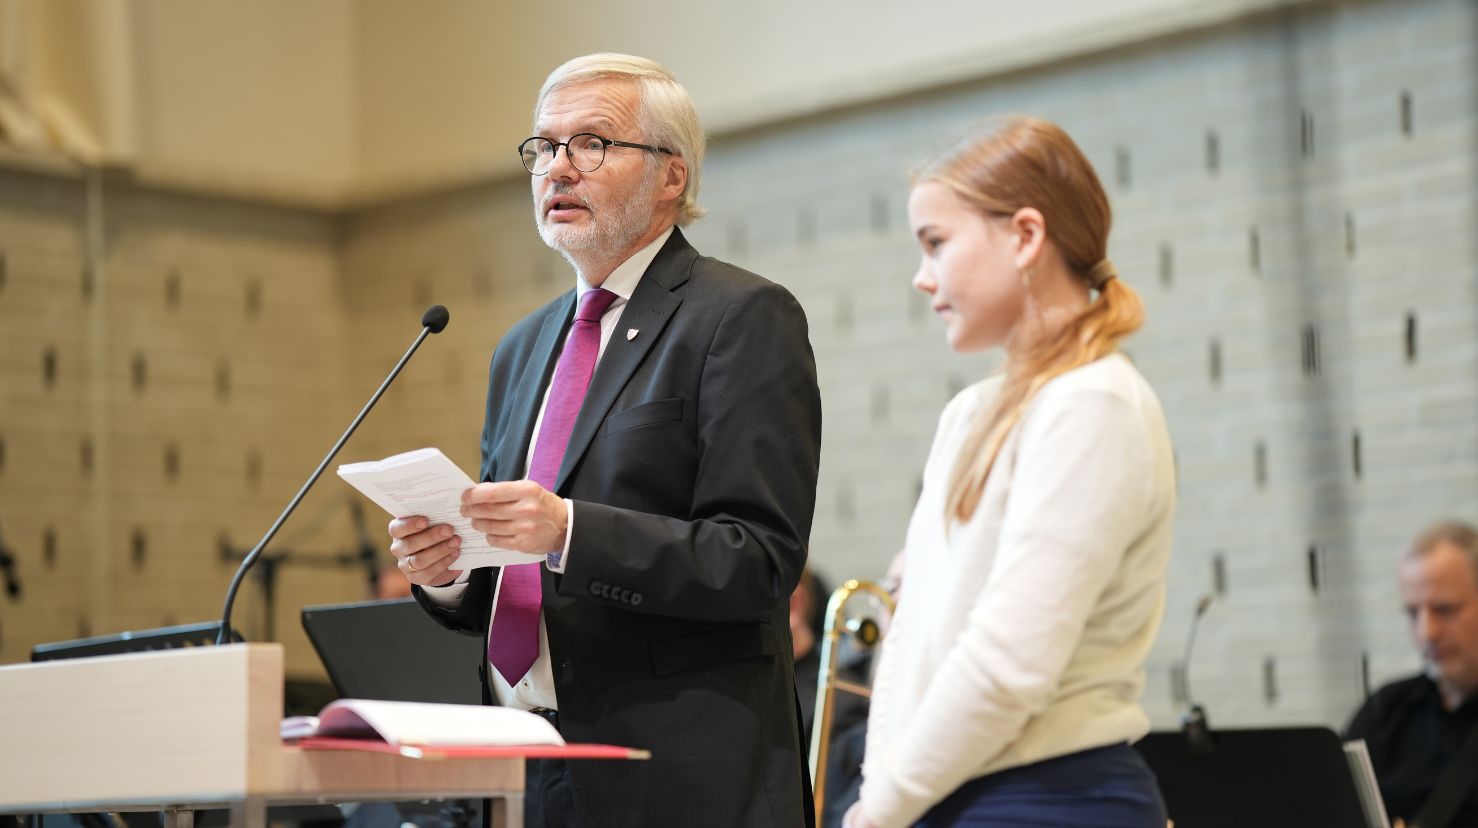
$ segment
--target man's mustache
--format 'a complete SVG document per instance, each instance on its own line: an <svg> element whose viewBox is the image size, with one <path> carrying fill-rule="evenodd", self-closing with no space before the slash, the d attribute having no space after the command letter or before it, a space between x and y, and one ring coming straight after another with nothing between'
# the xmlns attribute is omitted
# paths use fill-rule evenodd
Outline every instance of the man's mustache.
<svg viewBox="0 0 1478 828"><path fill-rule="evenodd" d="M555 184L552 189L541 202L541 215L547 213L556 199L574 200L583 208L594 214L594 209L586 199L577 193L569 185Z"/></svg>

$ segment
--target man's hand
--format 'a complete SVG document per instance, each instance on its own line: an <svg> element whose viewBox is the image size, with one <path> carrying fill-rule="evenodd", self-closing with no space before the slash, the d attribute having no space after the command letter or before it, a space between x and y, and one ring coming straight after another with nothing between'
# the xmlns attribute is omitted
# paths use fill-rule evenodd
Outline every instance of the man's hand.
<svg viewBox="0 0 1478 828"><path fill-rule="evenodd" d="M539 556L560 552L564 549L567 531L567 511L565 501L533 481L520 480L479 484L463 493L461 513L471 518L474 529L487 535L489 543L495 546Z"/></svg>
<svg viewBox="0 0 1478 828"><path fill-rule="evenodd" d="M460 538L456 537L451 526L440 524L432 526L427 518L418 516L392 520L388 528L392 541L389 549L397 559L397 566L410 582L423 586L443 586L451 583L461 572L449 568L459 557Z"/></svg>

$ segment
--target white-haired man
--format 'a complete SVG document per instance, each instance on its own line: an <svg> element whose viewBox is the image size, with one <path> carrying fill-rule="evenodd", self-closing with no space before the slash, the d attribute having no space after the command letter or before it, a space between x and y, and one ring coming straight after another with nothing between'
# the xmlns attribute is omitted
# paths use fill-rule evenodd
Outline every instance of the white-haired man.
<svg viewBox="0 0 1478 828"><path fill-rule="evenodd" d="M1444 522L1422 531L1403 556L1398 567L1399 590L1411 624L1413 638L1426 666L1422 674L1381 687L1358 711L1347 730L1350 738L1365 738L1389 815L1409 822L1420 814L1420 827L1478 826L1478 697L1478 530L1459 522Z"/></svg>
<svg viewBox="0 0 1478 828"><path fill-rule="evenodd" d="M820 402L804 313L788 291L755 275L698 254L677 229L702 215L696 200L705 141L692 101L666 68L643 58L604 54L575 59L552 72L537 100L533 136L519 147L531 181L540 236L574 265L577 286L520 322L503 339L492 358L479 484L465 495L463 510L494 544L531 554L528 565L458 572L451 529L416 518L391 523L392 550L428 612L450 628L488 635L488 657L481 670L488 700L545 714L570 741L611 743L651 749L648 762L530 762L526 824L555 826L800 825L812 821L790 653L787 600L804 567L819 462Z"/></svg>

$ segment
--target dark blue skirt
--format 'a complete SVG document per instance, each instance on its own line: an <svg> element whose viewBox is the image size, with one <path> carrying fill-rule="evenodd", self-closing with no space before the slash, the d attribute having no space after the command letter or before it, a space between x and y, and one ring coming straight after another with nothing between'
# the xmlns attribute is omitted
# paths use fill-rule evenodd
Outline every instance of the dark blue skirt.
<svg viewBox="0 0 1478 828"><path fill-rule="evenodd" d="M1000 828L1166 828L1167 813L1154 776L1137 751L1125 744L1093 749L1003 771L970 780L925 814L915 828L945 828L949 826L988 826Z"/></svg>

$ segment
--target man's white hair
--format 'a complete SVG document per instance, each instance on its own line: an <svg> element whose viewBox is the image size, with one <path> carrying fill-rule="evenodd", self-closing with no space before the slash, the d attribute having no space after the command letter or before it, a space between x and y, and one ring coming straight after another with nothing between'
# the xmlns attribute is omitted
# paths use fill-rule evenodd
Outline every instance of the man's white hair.
<svg viewBox="0 0 1478 828"><path fill-rule="evenodd" d="M679 202L678 225L685 226L702 217L705 211L698 202L706 140L696 109L688 92L665 66L646 58L616 53L599 53L575 58L558 67L549 75L539 93L533 113L536 122L546 97L556 90L596 80L625 80L635 83L639 91L639 127L643 133L643 142L669 148L685 160L687 168L686 186ZM628 141L624 136L606 136Z"/></svg>

